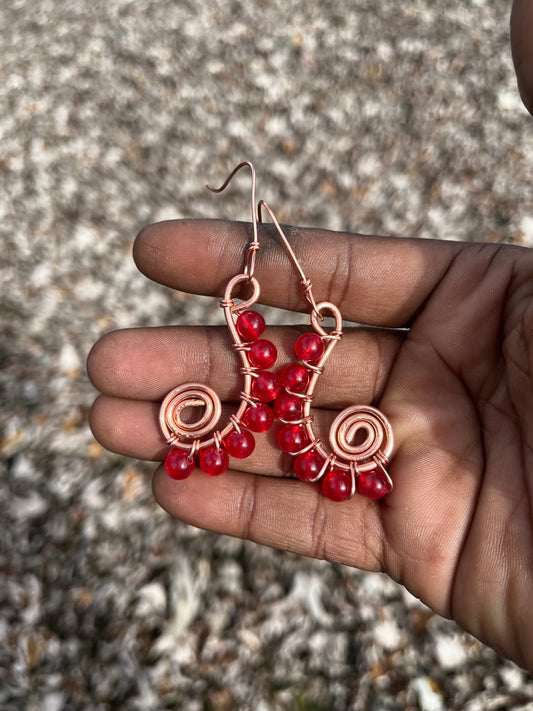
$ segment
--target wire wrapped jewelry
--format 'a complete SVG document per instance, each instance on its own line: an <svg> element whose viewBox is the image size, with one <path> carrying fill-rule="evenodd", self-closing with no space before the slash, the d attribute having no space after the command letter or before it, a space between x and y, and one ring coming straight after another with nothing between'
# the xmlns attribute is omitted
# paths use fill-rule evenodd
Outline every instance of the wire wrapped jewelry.
<svg viewBox="0 0 533 711"><path fill-rule="evenodd" d="M278 377L267 370L276 362L277 350L270 341L259 338L265 327L264 317L250 309L260 298L260 284L254 276L255 256L260 247L257 235L257 222L255 212L255 171L251 162L241 162L232 172L220 188L207 187L214 192L222 192L237 172L246 165L251 171L251 197L253 236L245 254L243 271L228 282L221 304L234 349L241 362L240 372L244 379L238 410L221 430L217 428L222 412L221 402L215 391L203 384L194 382L179 385L168 393L161 404L159 419L161 431L171 449L165 460L165 468L169 476L175 479L184 479L192 473L198 458L200 467L207 475L216 476L222 474L229 466L229 455L239 459L249 456L256 445L252 432L264 432L270 428L274 419L272 409L265 403L272 402L280 394L281 386ZM247 300L236 303L233 292L242 284L250 286L253 292ZM192 410L199 410L200 414L192 420L184 415Z"/></svg>
<svg viewBox="0 0 533 711"><path fill-rule="evenodd" d="M314 432L312 406L316 384L332 351L343 336L342 316L337 306L330 302L316 302L312 287L274 214L265 201L260 200L255 211L255 171L251 162L245 161L236 166L220 188L206 187L215 192L222 192L240 169L247 165L251 171L251 204L253 236L245 254L243 271L228 282L223 298L220 302L235 352L239 355L244 383L237 412L231 416L223 429L217 428L223 410L218 395L208 386L196 382L179 385L167 394L160 407L160 428L171 449L165 460L166 471L173 479L184 479L192 473L198 458L201 470L212 477L221 474L229 467L229 456L242 459L250 455L256 446L252 432L265 432L271 427L275 413L282 425L277 437L281 450L294 456L294 473L300 479L307 482L321 482L323 494L334 501L349 499L357 492L371 499L380 499L392 490L393 484L387 469L393 449L393 429L383 412L369 405L356 405L343 409L329 428L329 448ZM301 335L294 345L298 361L284 368L279 377L268 370L276 362L277 350L271 342L260 338L265 326L263 317L251 308L260 298L260 286L254 275L256 253L259 249L257 224L262 221L262 208L267 211L300 277L305 296L311 307L310 321L313 331ZM252 288L252 294L246 301L236 302L233 293L242 283ZM335 327L327 333L320 324L326 316L334 317ZM200 415L193 421L183 416L186 411L200 408ZM267 403L273 402L274 414Z"/></svg>
<svg viewBox="0 0 533 711"><path fill-rule="evenodd" d="M324 495L335 501L349 499L357 492L371 499L380 499L392 490L393 484L386 468L393 450L393 433L390 423L381 411L369 405L355 405L342 410L331 425L329 432L330 452L320 437L315 435L311 410L315 387L327 361L343 334L341 313L335 303L315 301L311 283L304 273L289 242L272 211L264 201L258 203L258 222L262 221L261 214L262 207L267 211L290 256L293 263L300 276L305 296L311 307L312 332L302 334L295 343L295 353L299 361L284 368L280 377L284 392L274 402L274 412L283 425L278 434L279 448L294 456L294 472L299 479L309 482L321 481ZM332 331L326 332L319 323L328 315L334 318L335 325Z"/></svg>

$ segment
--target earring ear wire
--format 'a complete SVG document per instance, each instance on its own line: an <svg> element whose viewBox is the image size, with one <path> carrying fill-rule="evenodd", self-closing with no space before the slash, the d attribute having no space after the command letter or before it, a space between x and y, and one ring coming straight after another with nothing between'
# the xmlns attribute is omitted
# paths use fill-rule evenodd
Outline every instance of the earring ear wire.
<svg viewBox="0 0 533 711"><path fill-rule="evenodd" d="M258 204L258 222L262 224L262 209L265 209L269 216L283 242L294 267L300 276L306 299L310 304L314 313L319 320L323 320L323 316L318 309L313 295L311 282L306 276L296 256L273 211L264 200L260 200Z"/></svg>
<svg viewBox="0 0 533 711"><path fill-rule="evenodd" d="M260 285L254 275L256 254L260 247L255 210L256 175L252 163L245 161L236 166L220 187L207 186L212 192L221 193L240 169L247 167L251 170L251 206L253 235L245 253L242 272L230 279L220 303L232 341L232 348L241 361L240 373L245 379L238 409L223 429L217 428L222 412L221 400L212 388L197 382L181 384L168 393L161 404L159 420L162 433L171 449L165 460L165 469L171 478L184 479L191 475L198 459L200 468L208 475L215 476L222 474L229 466L229 456L239 459L249 456L256 445L252 433L266 432L273 423L274 415L267 403L274 401L282 389L278 377L268 370L276 362L277 350L270 341L259 338L264 331L265 321L261 314L250 309L260 298ZM233 297L234 289L243 282L252 285L252 295L246 301L236 302ZM192 423L184 417L184 412L200 407L200 415Z"/></svg>
<svg viewBox="0 0 533 711"><path fill-rule="evenodd" d="M311 307L310 319L314 332L302 334L295 343L295 353L300 361L284 369L281 377L284 391L274 403L274 412L283 425L278 435L278 443L281 449L295 457L294 470L297 477L308 482L322 481L322 489L325 496L336 501L348 500L357 492L371 499L379 499L392 491L393 483L386 469L393 449L393 432L390 423L381 411L368 405L357 405L344 409L332 423L329 433L330 452L321 439L314 434L311 408L316 384L332 351L343 335L341 314L337 306L330 302L316 302L311 282L306 276L296 255L273 212L266 202L262 200L258 204L258 221L262 223L262 208L268 213L300 278L305 296ZM335 328L327 333L320 324L324 317L324 311L335 319Z"/></svg>
<svg viewBox="0 0 533 711"><path fill-rule="evenodd" d="M252 163L248 161L243 161L234 168L221 186L216 188L206 183L206 187L214 193L220 193L225 190L237 172L244 167L248 167L251 172L251 211L253 238L248 247L245 257L243 272L251 280L254 274L255 268L256 253L260 248L258 237L257 220L255 207L256 203L256 174L255 169Z"/></svg>

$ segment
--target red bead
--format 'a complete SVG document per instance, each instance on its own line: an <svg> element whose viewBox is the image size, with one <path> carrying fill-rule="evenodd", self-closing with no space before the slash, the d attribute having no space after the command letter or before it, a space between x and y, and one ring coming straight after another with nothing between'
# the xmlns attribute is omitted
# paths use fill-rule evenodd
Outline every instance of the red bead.
<svg viewBox="0 0 533 711"><path fill-rule="evenodd" d="M307 368L300 364L292 364L284 368L280 376L284 387L292 392L301 394L306 391L309 381L310 376Z"/></svg>
<svg viewBox="0 0 533 711"><path fill-rule="evenodd" d="M295 454L305 447L309 442L308 436L305 430L300 425L286 425L278 432L278 444L281 450L291 454Z"/></svg>
<svg viewBox="0 0 533 711"><path fill-rule="evenodd" d="M337 469L333 469L329 472L328 472L322 480L322 490L324 495L328 498L334 501L343 501L351 497L352 480L350 472Z"/></svg>
<svg viewBox="0 0 533 711"><path fill-rule="evenodd" d="M324 459L317 453L311 450L297 456L294 463L294 473L301 481L309 481L315 479L318 475L324 463Z"/></svg>
<svg viewBox="0 0 533 711"><path fill-rule="evenodd" d="M253 378L251 389L252 395L262 402L270 402L276 399L280 393L281 389L281 384L278 377L274 374L269 372L260 372L256 378Z"/></svg>
<svg viewBox="0 0 533 711"><path fill-rule="evenodd" d="M222 448L217 449L216 446L212 446L200 451L199 462L201 470L210 476L218 476L227 470L229 466L229 460L228 453Z"/></svg>
<svg viewBox="0 0 533 711"><path fill-rule="evenodd" d="M277 350L273 343L267 340L261 339L252 344L248 353L248 358L253 366L260 369L268 369L275 363L277 356Z"/></svg>
<svg viewBox="0 0 533 711"><path fill-rule="evenodd" d="M249 456L253 451L255 447L255 440L252 434L245 430L241 431L240 433L235 430L228 434L224 441L224 443L228 453L233 457L237 459L243 459Z"/></svg>
<svg viewBox="0 0 533 711"><path fill-rule="evenodd" d="M242 420L245 426L252 431L257 433L266 432L272 426L274 419L274 415L272 410L267 404L259 403L254 406L249 407L245 412L242 418Z"/></svg>
<svg viewBox="0 0 533 711"><path fill-rule="evenodd" d="M246 341L252 341L258 338L263 332L265 328L265 321L262 315L257 312L249 310L240 314L236 322L236 329L240 336Z"/></svg>
<svg viewBox="0 0 533 711"><path fill-rule="evenodd" d="M299 420L302 416L302 412L303 404L302 399L295 396L284 393L282 393L276 400L274 404L274 413L280 420L290 422Z"/></svg>
<svg viewBox="0 0 533 711"><path fill-rule="evenodd" d="M194 470L195 466L194 460L190 458L188 453L182 450L176 449L172 449L167 456L165 460L165 469L169 477L176 480L182 480L191 475Z"/></svg>
<svg viewBox="0 0 533 711"><path fill-rule="evenodd" d="M367 472L362 472L359 476L357 482L357 490L359 494L373 500L377 500L383 497L391 491L392 487L390 483L387 479L384 473L377 469L374 469Z"/></svg>
<svg viewBox="0 0 533 711"><path fill-rule="evenodd" d="M294 349L298 358L305 362L315 362L324 354L324 344L321 338L315 333L310 332L301 335L296 341Z"/></svg>

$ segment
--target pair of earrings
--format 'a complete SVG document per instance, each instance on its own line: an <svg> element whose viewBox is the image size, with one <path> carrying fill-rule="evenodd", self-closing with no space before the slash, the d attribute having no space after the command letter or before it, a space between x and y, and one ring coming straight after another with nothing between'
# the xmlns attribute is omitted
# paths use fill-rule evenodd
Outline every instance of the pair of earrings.
<svg viewBox="0 0 533 711"><path fill-rule="evenodd" d="M320 481L325 496L336 501L348 500L357 492L371 499L380 499L392 490L392 481L386 469L393 449L392 428L385 416L373 406L357 405L344 409L332 423L329 433L330 452L320 437L314 434L311 406L317 381L329 356L343 334L341 312L332 302L315 302L312 288L272 210L262 199L255 208L255 168L246 160L236 166L220 188L207 187L214 192L222 192L240 169L246 166L251 170L251 204L253 237L245 253L243 271L228 282L221 303L234 349L241 361L240 371L244 380L238 409L223 429L216 429L221 416L221 400L212 389L200 383L187 383L174 388L163 400L160 411L160 428L171 449L165 460L166 474L175 479L184 479L192 473L197 463L207 475L218 476L229 468L229 457L244 459L254 451L255 443L254 435L271 429L276 416L282 425L277 438L280 449L294 457L294 473L300 480L313 483ZM313 330L297 338L294 349L297 360L276 373L271 372L277 357L276 347L270 341L261 338L266 324L262 315L252 309L260 295L260 286L254 275L256 254L260 247L257 231L263 209L268 213L300 277L305 296L311 307L310 319ZM249 299L236 303L232 295L240 284L246 284L253 290ZM334 318L335 328L327 333L320 324L326 314ZM184 419L184 411L199 408L200 414L196 420Z"/></svg>

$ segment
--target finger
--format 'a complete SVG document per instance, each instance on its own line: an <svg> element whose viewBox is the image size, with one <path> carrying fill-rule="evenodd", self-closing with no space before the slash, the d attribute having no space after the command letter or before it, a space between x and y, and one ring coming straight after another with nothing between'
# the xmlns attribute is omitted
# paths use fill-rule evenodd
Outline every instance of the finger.
<svg viewBox="0 0 533 711"><path fill-rule="evenodd" d="M95 439L107 450L119 454L137 459L149 461L162 461L168 452L169 448L159 426L159 403L146 402L114 398L103 395L96 399L91 408L89 416L89 423Z"/></svg>
<svg viewBox="0 0 533 711"><path fill-rule="evenodd" d="M160 467L154 476L153 485L154 494L159 504L173 516L192 525L219 533L249 539L258 543L293 552L359 567L368 570L381 570L382 553L381 548L382 532L377 508L359 496L341 504L326 499L320 491L319 485L312 485L296 480L255 476L228 470L223 476L212 478L197 472L182 482L172 481Z"/></svg>
<svg viewBox="0 0 533 711"><path fill-rule="evenodd" d="M159 425L159 403L135 401L105 396L100 396L93 405L89 419L92 431L96 439L108 450L125 456L148 461L163 461L170 449L166 442ZM277 442L277 434L281 425L275 424L268 432L255 435L255 449L251 456L243 460L232 460L232 466L237 470L272 476L292 475L293 457L280 451ZM336 413L316 408L313 411L315 434L327 442L327 433ZM221 422L223 428L229 420L230 415L235 414L236 406L227 405L222 408Z"/></svg>
<svg viewBox="0 0 533 711"><path fill-rule="evenodd" d="M165 327L148 329L135 329L113 332L101 338L89 355L88 370L92 382L101 392L115 397L153 401L160 400L178 384L189 382L202 382L216 391L221 401L237 402L242 386L241 363L230 345L227 329L207 327ZM314 403L320 407L340 407L357 402L370 402L379 400L398 350L403 342L403 334L375 329L349 329L333 351L318 382ZM294 344L302 329L288 327L268 328L264 335L278 346L277 370L294 360Z"/></svg>
<svg viewBox="0 0 533 711"><path fill-rule="evenodd" d="M511 16L511 44L514 64L517 76L518 85L523 102L529 112L533 114L533 0L514 0Z"/></svg>
<svg viewBox="0 0 533 711"><path fill-rule="evenodd" d="M300 228L286 227L287 235L307 277L311 280L316 301L329 300L339 307L345 319L372 325L402 327L411 320L438 282L459 250L469 246L451 242L381 238ZM150 278L177 289L196 294L221 295L230 278L242 271L246 245L250 240L251 226L244 223L187 220L161 223L145 228L136 239L134 255L138 268ZM301 283L272 225L260 225L259 236L262 247L256 261L256 276L261 286L260 302L292 310L309 311Z"/></svg>

